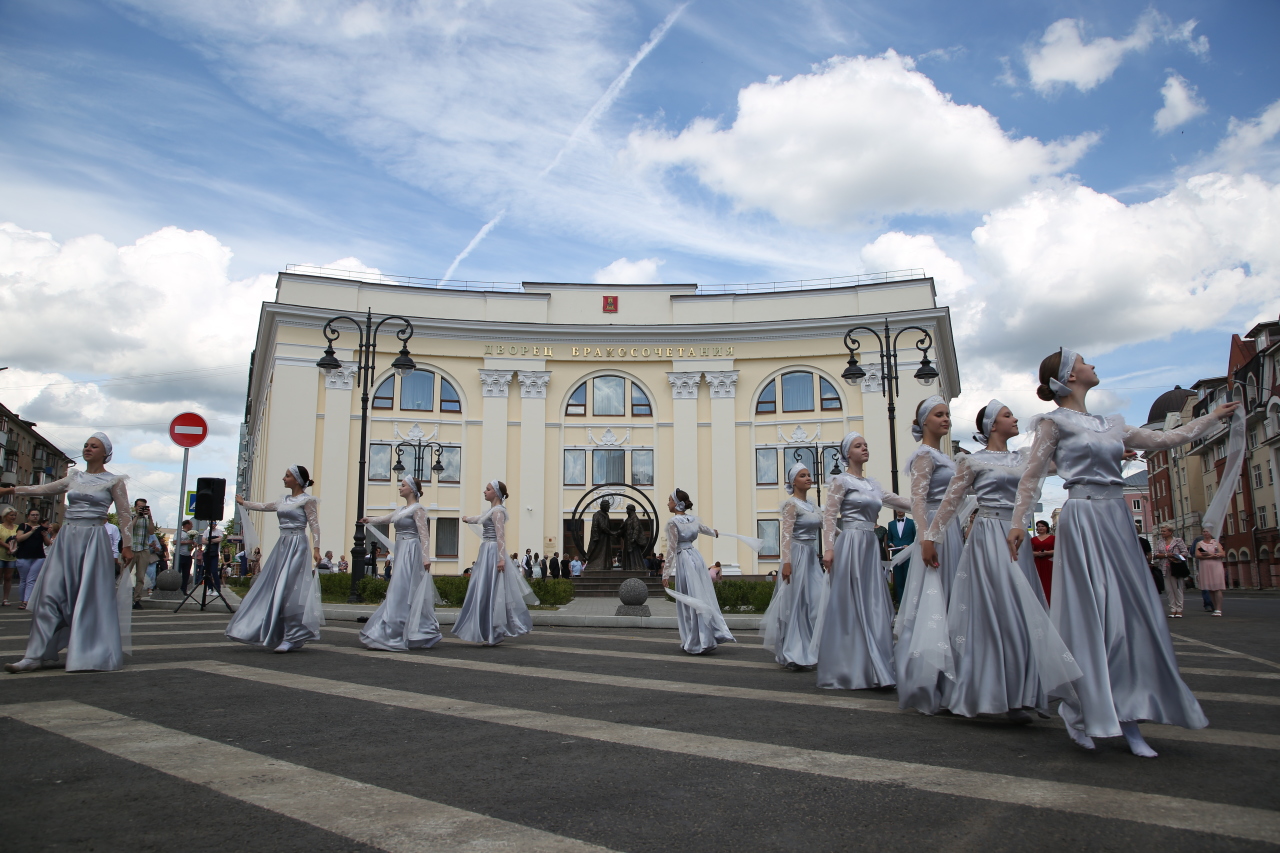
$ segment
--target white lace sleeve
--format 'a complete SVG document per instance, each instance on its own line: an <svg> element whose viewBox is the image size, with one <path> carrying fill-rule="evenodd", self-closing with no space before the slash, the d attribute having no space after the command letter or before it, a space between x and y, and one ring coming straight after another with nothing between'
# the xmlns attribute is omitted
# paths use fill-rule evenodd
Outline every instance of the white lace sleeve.
<svg viewBox="0 0 1280 853"><path fill-rule="evenodd" d="M943 538L943 532L963 502L966 494L976 478L976 470L968 463L967 454L960 454L960 458L957 462L957 469L950 482L944 497L932 523L921 538L925 540L936 542Z"/></svg>
<svg viewBox="0 0 1280 853"><path fill-rule="evenodd" d="M414 512L415 522L422 551L424 567L429 567L431 562L430 553L430 521L426 508L418 504Z"/></svg>
<svg viewBox="0 0 1280 853"><path fill-rule="evenodd" d="M918 454L910 466L909 471L911 476L910 489L911 513L918 531L924 531L928 529L927 503L929 488L933 472L936 464L932 454L926 452Z"/></svg>
<svg viewBox="0 0 1280 853"><path fill-rule="evenodd" d="M900 496L893 492L885 492L881 491L881 499L883 505L895 510L901 510L908 513L912 512L912 506L910 501Z"/></svg>
<svg viewBox="0 0 1280 853"><path fill-rule="evenodd" d="M1124 446L1136 450L1154 450L1171 448L1191 441L1209 432L1220 420L1210 413L1177 428L1162 431L1152 430L1126 425L1124 429Z"/></svg>
<svg viewBox="0 0 1280 853"><path fill-rule="evenodd" d="M267 503L261 503L251 502L246 500L240 505L246 510L262 512L276 512L279 505L279 501L274 501Z"/></svg>
<svg viewBox="0 0 1280 853"><path fill-rule="evenodd" d="M790 554L793 531L797 514L797 507L795 499L789 499L782 504L780 512L779 545L780 564L785 565L791 563L791 558Z"/></svg>
<svg viewBox="0 0 1280 853"><path fill-rule="evenodd" d="M718 538L718 534L716 530L703 523L699 520L699 533L705 535L710 536L714 538Z"/></svg>
<svg viewBox="0 0 1280 853"><path fill-rule="evenodd" d="M314 547L318 549L320 546L320 531L317 502L313 497L304 504L304 511L311 533Z"/></svg>
<svg viewBox="0 0 1280 853"><path fill-rule="evenodd" d="M393 512L381 517L372 518L371 517L367 523L372 524L389 524L393 521L395 514L394 510Z"/></svg>
<svg viewBox="0 0 1280 853"><path fill-rule="evenodd" d="M1027 462L1027 466L1020 479L1011 522L1012 529L1019 530L1025 529L1027 516L1035 502L1041 486L1056 452L1059 436L1057 424L1052 418L1045 417L1038 422L1035 436Z"/></svg>
<svg viewBox="0 0 1280 853"><path fill-rule="evenodd" d="M505 508L497 507L491 514L490 519L494 526L497 549L497 558L500 563L507 559L505 535L505 529L506 513Z"/></svg>
<svg viewBox="0 0 1280 853"><path fill-rule="evenodd" d="M43 484L26 486L16 486L14 492L14 496L25 495L52 495L66 492L70 488L71 482L71 477L67 476L58 480Z"/></svg>
<svg viewBox="0 0 1280 853"><path fill-rule="evenodd" d="M116 507L117 519L117 525L121 534L121 547L127 547L132 548L132 530L133 518L124 478L120 476L110 485L110 492Z"/></svg>
<svg viewBox="0 0 1280 853"><path fill-rule="evenodd" d="M824 553L831 553L836 536L837 521L841 504L848 487L848 480L843 476L837 476L831 481L826 504L823 513L823 539Z"/></svg>
<svg viewBox="0 0 1280 853"><path fill-rule="evenodd" d="M674 517L668 522L666 530L667 546L665 556L663 575L664 579L673 577L676 567L676 556L678 549L679 535L678 526Z"/></svg>
<svg viewBox="0 0 1280 853"><path fill-rule="evenodd" d="M481 522L482 516L476 515L478 516L465 516L461 517L462 523L467 524L477 524Z"/></svg>

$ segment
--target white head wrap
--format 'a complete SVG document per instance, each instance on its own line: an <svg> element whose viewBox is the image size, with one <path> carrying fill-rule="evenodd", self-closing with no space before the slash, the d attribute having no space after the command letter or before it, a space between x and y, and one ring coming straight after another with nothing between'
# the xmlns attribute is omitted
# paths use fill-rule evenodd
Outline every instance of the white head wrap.
<svg viewBox="0 0 1280 853"><path fill-rule="evenodd" d="M678 512L682 512L688 508L688 505L684 502L678 499L677 494L678 488L671 493L671 500L675 502L676 508Z"/></svg>
<svg viewBox="0 0 1280 853"><path fill-rule="evenodd" d="M499 502L504 502L506 498L503 498L501 484L499 480L495 479L495 480L490 481L489 485L492 489L499 500Z"/></svg>
<svg viewBox="0 0 1280 853"><path fill-rule="evenodd" d="M1079 357L1077 353L1062 346L1060 350L1061 356L1057 378L1051 377L1048 384L1051 389L1058 398L1071 395L1071 388L1066 384L1069 376L1074 368L1075 361Z"/></svg>
<svg viewBox="0 0 1280 853"><path fill-rule="evenodd" d="M309 478L302 476L299 465L291 465L288 470L294 477L299 487L305 490L307 487L307 481Z"/></svg>
<svg viewBox="0 0 1280 853"><path fill-rule="evenodd" d="M850 446L855 439L863 437L861 434L855 431L851 431L843 438L840 447L841 463L847 463L848 451Z"/></svg>
<svg viewBox="0 0 1280 853"><path fill-rule="evenodd" d="M95 432L89 437L98 439L104 447L105 453L104 463L111 461L113 454L113 446L111 441L103 432Z"/></svg>
<svg viewBox="0 0 1280 853"><path fill-rule="evenodd" d="M911 432L916 441L921 441L923 438L923 423L931 411L936 407L940 405L946 405L946 400L938 395L933 395L921 402L917 410L916 423L912 425Z"/></svg>
<svg viewBox="0 0 1280 853"><path fill-rule="evenodd" d="M972 439L985 447L988 442L992 426L997 415L1005 406L1002 402L993 398L987 405L985 410L982 424L979 432L973 434Z"/></svg>
<svg viewBox="0 0 1280 853"><path fill-rule="evenodd" d="M808 466L803 462L797 462L790 467L786 474L785 490L789 494L794 494L794 481L799 472L804 470L808 470Z"/></svg>
<svg viewBox="0 0 1280 853"><path fill-rule="evenodd" d="M419 485L414 477L410 475L406 475L401 479L402 484L406 484L409 485L417 497L421 497L422 493Z"/></svg>

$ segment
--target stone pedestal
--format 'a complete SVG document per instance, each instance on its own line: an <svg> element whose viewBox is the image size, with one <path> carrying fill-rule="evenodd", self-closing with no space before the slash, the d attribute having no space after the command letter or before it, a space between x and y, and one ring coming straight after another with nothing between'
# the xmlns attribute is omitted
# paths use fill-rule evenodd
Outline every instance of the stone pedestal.
<svg viewBox="0 0 1280 853"><path fill-rule="evenodd" d="M181 601L184 597L180 590L181 580L180 573L176 570L171 568L159 573L156 579L156 587L152 591L151 600L170 601Z"/></svg>
<svg viewBox="0 0 1280 853"><path fill-rule="evenodd" d="M648 597L648 589L646 584L638 578L630 578L621 583L618 594L621 602L615 613L616 616L638 616L647 617L651 615L649 607L645 603Z"/></svg>

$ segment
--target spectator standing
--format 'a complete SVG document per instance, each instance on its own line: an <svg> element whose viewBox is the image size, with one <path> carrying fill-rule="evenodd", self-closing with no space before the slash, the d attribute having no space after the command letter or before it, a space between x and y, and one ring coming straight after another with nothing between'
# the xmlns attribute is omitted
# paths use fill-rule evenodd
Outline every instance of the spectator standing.
<svg viewBox="0 0 1280 853"><path fill-rule="evenodd" d="M248 575L248 564L246 550L242 547L234 556L234 560L238 564L239 570L238 574L243 577Z"/></svg>
<svg viewBox="0 0 1280 853"><path fill-rule="evenodd" d="M572 577L580 577L583 570L583 564L579 556L575 554L569 564L570 573Z"/></svg>
<svg viewBox="0 0 1280 853"><path fill-rule="evenodd" d="M1141 535L1140 530L1140 524L1135 522L1136 528L1139 532L1138 535L1140 546L1149 565L1153 580L1155 586L1159 595L1163 596L1165 591L1165 586L1162 572L1155 565L1152 558L1152 548L1150 543L1147 538Z"/></svg>
<svg viewBox="0 0 1280 853"><path fill-rule="evenodd" d="M216 521L210 521L209 526L203 536L203 557L202 561L203 579L206 585L212 584L214 590L220 593L221 579L220 547L223 540L222 532L218 530Z"/></svg>
<svg viewBox="0 0 1280 853"><path fill-rule="evenodd" d="M893 520L888 523L885 541L889 559L893 559L900 552L914 543L916 536L916 527L913 520L906 517L906 513L900 510L895 510ZM906 584L907 571L909 567L909 562L905 559L893 568L893 596L895 605L900 604L901 593Z"/></svg>
<svg viewBox="0 0 1280 853"><path fill-rule="evenodd" d="M1047 602L1051 602L1051 589L1053 566L1053 560L1056 538L1051 532L1050 524L1043 520L1039 520L1035 524L1036 535L1031 538L1032 552L1037 571Z"/></svg>
<svg viewBox="0 0 1280 853"><path fill-rule="evenodd" d="M548 559L535 554L535 561L538 567L538 578L545 579L549 577L548 570Z"/></svg>
<svg viewBox="0 0 1280 853"><path fill-rule="evenodd" d="M557 579L561 578L562 572L562 567L558 552L554 552L549 561L550 578Z"/></svg>
<svg viewBox="0 0 1280 853"><path fill-rule="evenodd" d="M112 548L113 556L118 562L121 552L121 534L119 528L109 520L104 522L104 528L108 535ZM117 561L117 574L120 567Z"/></svg>
<svg viewBox="0 0 1280 853"><path fill-rule="evenodd" d="M193 546L199 536L193 530L192 521L188 519L182 522L181 529L178 533L177 546L178 567L181 578L181 590L185 596L191 578L193 554Z"/></svg>
<svg viewBox="0 0 1280 853"><path fill-rule="evenodd" d="M0 571L3 577L3 601L1 606L8 606L8 600L12 584L14 571L17 567L16 557L9 546L16 546L13 540L18 531L17 512L12 506L4 505L0 507ZM21 580L19 580L19 587L21 592Z"/></svg>
<svg viewBox="0 0 1280 853"><path fill-rule="evenodd" d="M48 523L40 520L39 510L32 509L27 512L26 522L20 525L14 539L13 550L19 575L19 596L22 609L26 607L33 587L45 561L46 549L51 543L48 534ZM8 588L3 599L8 604Z"/></svg>
<svg viewBox="0 0 1280 853"><path fill-rule="evenodd" d="M1160 524L1158 537L1153 547L1152 559L1164 576L1170 618L1182 618L1184 605L1183 586L1184 579L1189 575L1180 572L1189 572L1189 549L1181 538L1174 536L1173 526L1167 522Z"/></svg>
<svg viewBox="0 0 1280 853"><path fill-rule="evenodd" d="M147 500L143 498L139 498L134 501L134 518L131 531L132 541L135 545L133 563L125 569L131 569L134 573L133 609L141 609L141 602L146 586L147 569L156 557L148 546L155 533L155 525L151 516Z"/></svg>
<svg viewBox="0 0 1280 853"><path fill-rule="evenodd" d="M261 571L261 548L255 547L252 554L248 560L248 566L251 577L255 576ZM349 571L344 555L342 562L342 571Z"/></svg>
<svg viewBox="0 0 1280 853"><path fill-rule="evenodd" d="M533 559L531 549L527 549L524 555L520 560L519 564L527 579L533 579Z"/></svg>
<svg viewBox="0 0 1280 853"><path fill-rule="evenodd" d="M1210 591L1204 589L1199 580L1198 559L1193 561L1193 577L1196 579L1195 586L1200 589L1203 605L1206 612L1212 612L1214 609L1212 596ZM1198 557L1198 547L1200 543L1204 538L1203 533L1194 537L1193 541L1189 545L1189 549L1193 557Z"/></svg>
<svg viewBox="0 0 1280 853"><path fill-rule="evenodd" d="M1211 528L1204 528L1196 546L1196 556L1199 562L1199 588L1211 596L1213 608L1212 616L1221 617L1223 593L1226 587L1226 578L1223 560L1225 553L1221 544L1214 537Z"/></svg>

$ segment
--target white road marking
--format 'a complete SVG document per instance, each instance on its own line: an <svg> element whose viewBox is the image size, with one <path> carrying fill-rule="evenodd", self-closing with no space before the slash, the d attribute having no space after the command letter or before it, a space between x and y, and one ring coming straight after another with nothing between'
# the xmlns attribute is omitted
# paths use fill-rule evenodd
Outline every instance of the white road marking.
<svg viewBox="0 0 1280 853"><path fill-rule="evenodd" d="M1240 657L1275 668L1280 669L1280 663L1275 662L1264 658L1258 657L1224 647L1219 646L1172 632L1171 636L1179 638L1184 643L1208 648L1212 650L1229 654L1233 656Z"/></svg>

